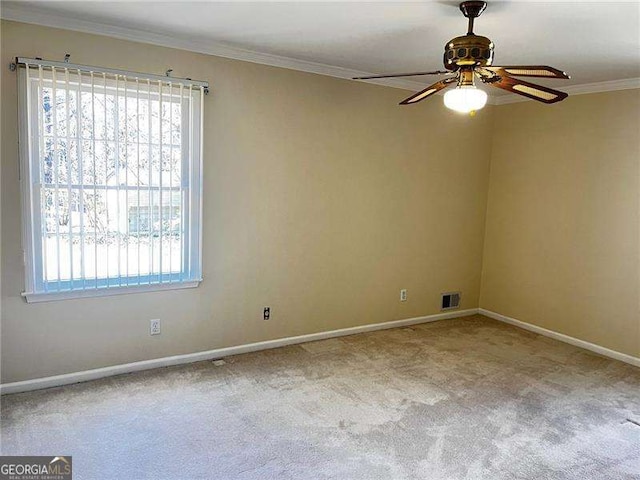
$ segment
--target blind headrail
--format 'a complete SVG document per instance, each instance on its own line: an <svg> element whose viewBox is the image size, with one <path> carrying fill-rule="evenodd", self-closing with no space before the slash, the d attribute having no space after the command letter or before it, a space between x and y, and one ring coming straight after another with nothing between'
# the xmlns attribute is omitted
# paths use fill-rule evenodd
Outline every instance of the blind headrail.
<svg viewBox="0 0 640 480"><path fill-rule="evenodd" d="M124 77L128 79L151 80L160 81L169 84L181 84L185 86L200 87L204 89L205 93L208 91L209 85L207 81L194 80L187 78L172 77L164 75L159 75L116 69L54 61L22 57L16 57L16 64L19 66L33 66L52 67L64 69L71 71L79 71L85 73L101 73Z"/></svg>

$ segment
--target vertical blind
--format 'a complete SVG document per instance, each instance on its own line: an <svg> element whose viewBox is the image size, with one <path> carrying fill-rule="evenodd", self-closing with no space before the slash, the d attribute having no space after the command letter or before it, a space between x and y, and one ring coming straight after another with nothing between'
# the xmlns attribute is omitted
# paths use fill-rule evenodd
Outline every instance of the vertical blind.
<svg viewBox="0 0 640 480"><path fill-rule="evenodd" d="M29 59L19 59L21 95L21 135L22 140L25 258L27 273L26 295L162 285L199 281L201 274L201 200L203 99L208 84L189 80Z"/></svg>

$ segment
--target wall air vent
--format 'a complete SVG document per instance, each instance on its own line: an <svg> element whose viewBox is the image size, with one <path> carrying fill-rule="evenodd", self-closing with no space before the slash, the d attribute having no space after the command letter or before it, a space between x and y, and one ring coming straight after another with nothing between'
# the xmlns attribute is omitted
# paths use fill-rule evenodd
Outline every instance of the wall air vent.
<svg viewBox="0 0 640 480"><path fill-rule="evenodd" d="M447 293L443 293L441 296L441 310L447 310L459 308L461 295L460 292L451 292Z"/></svg>

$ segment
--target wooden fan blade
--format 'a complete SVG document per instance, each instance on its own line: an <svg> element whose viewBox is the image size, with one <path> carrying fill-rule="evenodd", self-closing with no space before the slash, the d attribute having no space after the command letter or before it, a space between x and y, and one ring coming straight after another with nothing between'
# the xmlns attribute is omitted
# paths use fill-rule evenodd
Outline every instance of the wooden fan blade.
<svg viewBox="0 0 640 480"><path fill-rule="evenodd" d="M501 76L507 75L512 76L534 77L543 78L569 79L571 77L564 72L549 66L490 66L488 67L482 67L488 70L492 71Z"/></svg>
<svg viewBox="0 0 640 480"><path fill-rule="evenodd" d="M378 75L358 77L354 77L351 79L356 80L377 79L382 78L391 78L411 76L436 75L455 73L448 71L433 71L429 72L418 72L406 73L383 75Z"/></svg>
<svg viewBox="0 0 640 480"><path fill-rule="evenodd" d="M409 97L401 102L400 101L400 105L407 105L417 103L445 88L455 81L455 78L448 78L435 83L420 91Z"/></svg>
<svg viewBox="0 0 640 480"><path fill-rule="evenodd" d="M495 87L545 103L550 104L564 100L568 95L566 93L511 77L505 76L496 81L488 84Z"/></svg>

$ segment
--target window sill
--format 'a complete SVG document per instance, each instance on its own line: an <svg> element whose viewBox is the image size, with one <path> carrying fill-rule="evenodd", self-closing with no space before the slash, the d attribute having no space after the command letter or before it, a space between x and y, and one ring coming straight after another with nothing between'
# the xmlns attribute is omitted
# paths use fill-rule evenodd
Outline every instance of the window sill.
<svg viewBox="0 0 640 480"><path fill-rule="evenodd" d="M94 288L89 288L85 290L64 291L50 292L23 292L22 295L26 300L27 303L35 303L64 300L72 299L96 297L141 293L192 288L198 287L202 279L192 281L165 283L157 283L153 284Z"/></svg>

